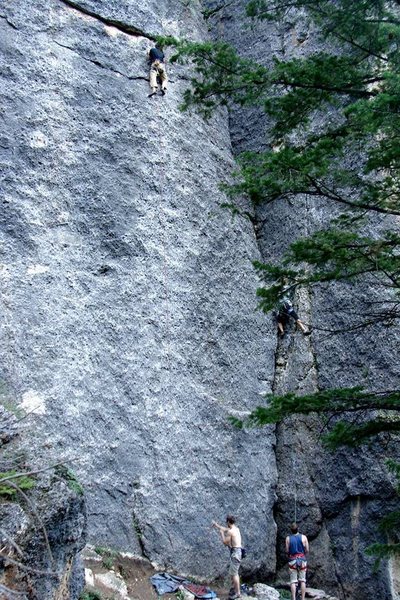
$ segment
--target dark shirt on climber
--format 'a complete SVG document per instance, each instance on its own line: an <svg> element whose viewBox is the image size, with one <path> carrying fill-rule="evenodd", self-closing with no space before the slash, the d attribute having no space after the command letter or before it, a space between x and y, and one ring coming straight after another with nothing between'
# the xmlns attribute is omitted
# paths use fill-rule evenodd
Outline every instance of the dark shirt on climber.
<svg viewBox="0 0 400 600"><path fill-rule="evenodd" d="M293 534L289 536L289 549L288 551L289 557L295 557L301 555L305 556L305 549L302 541L302 537L300 533L296 533L298 534Z"/></svg>
<svg viewBox="0 0 400 600"><path fill-rule="evenodd" d="M149 58L151 63L155 62L157 60L161 62L164 62L165 55L164 54L160 49L156 48L151 48L149 52Z"/></svg>

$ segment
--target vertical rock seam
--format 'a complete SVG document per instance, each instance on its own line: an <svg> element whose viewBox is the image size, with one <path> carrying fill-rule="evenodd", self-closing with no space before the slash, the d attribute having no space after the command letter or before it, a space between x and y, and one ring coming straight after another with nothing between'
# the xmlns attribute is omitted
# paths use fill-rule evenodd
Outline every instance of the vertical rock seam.
<svg viewBox="0 0 400 600"><path fill-rule="evenodd" d="M394 507L397 501L378 443L369 447L341 450L334 454L322 450L320 437L321 423L310 418L294 418L277 428L278 498L274 512L278 527L277 555L278 559L278 577L287 580L283 542L294 506L293 461L297 466L297 515L301 527L311 540L309 582L340 594L342 599L363 600L366 587L373 596L388 600L396 598L389 566L382 563L378 573L373 570L374 559L365 554L365 548L376 540L380 516ZM364 380L366 386L383 390L389 381L395 386L399 376L398 367L392 359L398 345L398 334L392 331L383 336L372 329L356 335L327 336L325 331L337 328L347 304L357 311L360 298L376 298L368 283L355 285L342 283L316 289L309 299L307 290L301 290L296 300L299 314L307 314L313 330L310 342L292 329L287 338L277 344L273 384L275 393L296 392L300 394L333 387L351 387ZM243 24L245 1L239 0L224 6L210 20L214 37L231 43L241 55L268 66L274 56L281 58L300 58L322 48L305 21L305 14L297 21L292 12L291 18L275 27L266 21L252 23L251 33ZM256 220L263 226L258 230L257 240L263 262L277 263L292 242L305 232L309 233L325 226L335 213L330 204L304 196L293 202L285 200L266 206L257 206ZM231 108L230 132L235 155L247 150L261 151L268 146L268 124L262 111L255 108ZM358 537L357 529L353 527L355 502L359 509L359 517L363 535ZM216 3L212 0L204 2L210 10L215 9Z"/></svg>

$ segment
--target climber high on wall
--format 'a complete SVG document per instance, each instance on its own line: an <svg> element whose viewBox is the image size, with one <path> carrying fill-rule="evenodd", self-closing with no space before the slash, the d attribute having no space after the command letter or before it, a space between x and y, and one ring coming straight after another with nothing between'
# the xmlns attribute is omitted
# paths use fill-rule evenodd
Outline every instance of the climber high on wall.
<svg viewBox="0 0 400 600"><path fill-rule="evenodd" d="M161 46L159 43L156 43L154 47L150 49L149 53L150 71L150 82L151 92L148 97L151 97L156 95L158 91L158 79L161 84L161 91L162 95L165 95L167 88L167 84L168 80L165 65L165 56Z"/></svg>

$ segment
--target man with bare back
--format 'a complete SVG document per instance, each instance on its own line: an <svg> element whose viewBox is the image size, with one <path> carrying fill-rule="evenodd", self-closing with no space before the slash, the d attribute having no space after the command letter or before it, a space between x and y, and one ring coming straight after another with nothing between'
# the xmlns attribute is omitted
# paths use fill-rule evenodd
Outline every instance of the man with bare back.
<svg viewBox="0 0 400 600"><path fill-rule="evenodd" d="M232 600L240 598L240 586L239 569L242 558L242 540L240 530L235 524L235 517L228 515L226 519L227 527L224 527L215 522L211 523L213 527L219 530L222 543L230 548L230 564L229 573L232 578L232 582L234 590L234 595L229 597Z"/></svg>

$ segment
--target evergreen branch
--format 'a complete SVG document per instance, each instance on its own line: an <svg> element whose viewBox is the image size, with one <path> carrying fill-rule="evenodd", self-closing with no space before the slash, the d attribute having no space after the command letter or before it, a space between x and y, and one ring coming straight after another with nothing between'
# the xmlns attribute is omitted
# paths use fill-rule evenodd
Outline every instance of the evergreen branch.
<svg viewBox="0 0 400 600"><path fill-rule="evenodd" d="M260 19L267 19L271 20L273 13L280 13L292 8L301 8L305 7L311 15L324 22L328 23L332 21L331 27L326 26L324 32L326 37L331 36L339 40L348 44L355 49L364 53L368 56L376 58L384 62L388 61L387 57L372 50L371 47L367 47L340 31L338 24L338 17L342 16L340 5L336 10L336 21L328 11L323 9L321 5L323 3L304 1L299 2L279 3L272 7L267 9L263 9L266 3L256 0L249 3L247 13L251 17L256 17Z"/></svg>
<svg viewBox="0 0 400 600"><path fill-rule="evenodd" d="M295 414L308 415L319 415L327 418L326 425L331 423L333 418L341 418L348 416L352 420L336 422L330 430L323 438L324 443L331 448L335 448L339 445L357 445L367 439L383 432L396 433L400 432L400 420L397 416L400 412L400 390L390 390L379 392L366 392L360 387L326 390L307 395L300 396L290 393L281 396L269 394L265 396L266 406L258 406L244 421L230 417L232 424L240 428L245 426L256 427L278 423ZM376 411L380 415L387 410L387 416L376 416Z"/></svg>
<svg viewBox="0 0 400 600"><path fill-rule="evenodd" d="M10 483L10 480L16 479L33 475L36 475L40 473L54 469L57 467L73 462L79 462L80 458L74 458L56 463L47 467L36 469L29 471L21 472L6 476L7 477L0 477L0 484L4 482Z"/></svg>
<svg viewBox="0 0 400 600"><path fill-rule="evenodd" d="M356 332L376 325L380 323L386 323L400 319L400 311L394 313L382 314L374 318L366 319L358 323L351 325L347 325L340 328L334 329L330 329L321 327L313 326L313 329L316 330L329 333L329 335L324 336L323 340L324 339L342 334L346 334Z"/></svg>
<svg viewBox="0 0 400 600"><path fill-rule="evenodd" d="M250 423L260 425L277 423L295 413L307 415L314 413L323 413L337 416L346 413L358 413L362 410L374 411L381 410L400 412L400 390L390 390L379 392L365 392L361 386L351 388L325 390L312 394L300 396L291 393L280 396L274 395L265 395L267 406L259 407L248 417Z"/></svg>
<svg viewBox="0 0 400 600"><path fill-rule="evenodd" d="M342 421L336 424L329 433L325 435L323 441L328 448L334 450L340 445L345 445L349 447L356 447L363 444L368 440L381 434L386 433L395 434L400 432L400 422L396 420L379 418L374 415L370 415L370 418L364 423L360 424L355 422L349 423ZM361 417L358 412L357 416Z"/></svg>
<svg viewBox="0 0 400 600"><path fill-rule="evenodd" d="M26 566L22 563L11 558L6 554L0 551L0 557L9 563L17 567L22 570L27 572L50 577L59 578L58 573L53 571L43 570Z"/></svg>
<svg viewBox="0 0 400 600"><path fill-rule="evenodd" d="M376 543L369 546L365 551L367 555L372 556L378 556L378 564L379 566L379 561L383 559L387 560L393 557L400 556L400 543L383 544L379 543Z"/></svg>
<svg viewBox="0 0 400 600"><path fill-rule="evenodd" d="M347 86L340 87L321 84L309 84L298 81L293 81L282 79L277 79L272 82L277 85L287 86L294 89L317 90L326 91L338 94L343 94L362 97L360 98L370 98L378 95L380 91L369 91L350 87L351 83ZM368 81L372 82L370 83L384 80L382 78L374 78Z"/></svg>
<svg viewBox="0 0 400 600"><path fill-rule="evenodd" d="M355 208L389 215L400 216L400 210L385 208L375 204L366 203L360 200L358 201L352 201L329 189L325 184L317 182L312 176L308 176L310 182L314 187L318 195L325 197L339 203Z"/></svg>
<svg viewBox="0 0 400 600"><path fill-rule="evenodd" d="M26 593L24 592L13 590L4 585L0 583L0 590L4 595L4 597L10 599L11 596L18 597L22 597L24 600L26 597Z"/></svg>
<svg viewBox="0 0 400 600"><path fill-rule="evenodd" d="M14 540L2 529L0 529L0 534L13 548L17 553L18 554L23 558L23 552L22 550Z"/></svg>
<svg viewBox="0 0 400 600"><path fill-rule="evenodd" d="M7 484L16 490L23 498L28 505L33 514L37 520L42 530L46 548L51 562L52 563L54 562L54 558L50 546L47 531L42 519L39 514L34 505L29 498L19 486L13 482L6 479ZM5 479L3 478L2 481Z"/></svg>
<svg viewBox="0 0 400 600"><path fill-rule="evenodd" d="M333 30L330 32L332 36L338 39L347 43L355 48L364 52L367 56L374 57L384 62L389 62L388 58L371 50L371 48L367 48L354 40L342 34L339 34L337 31Z"/></svg>
<svg viewBox="0 0 400 600"><path fill-rule="evenodd" d="M205 20L209 19L222 10L232 5L234 1L235 0L231 0L230 2L223 3L217 6L216 8L212 9L206 9L202 11L203 16Z"/></svg>
<svg viewBox="0 0 400 600"><path fill-rule="evenodd" d="M391 534L394 531L400 531L400 510L392 512L381 519L379 526L379 531Z"/></svg>

